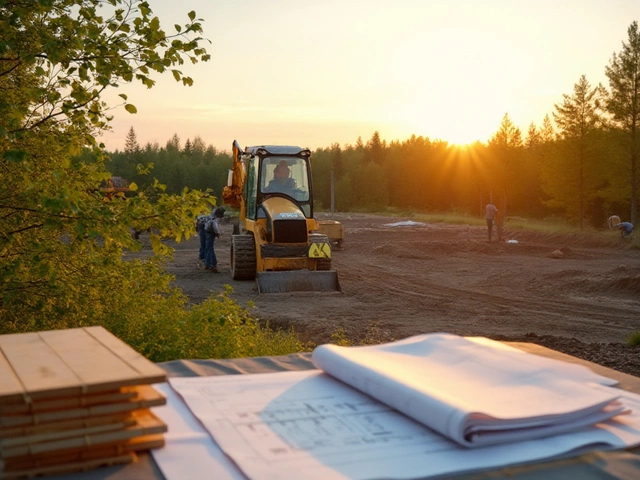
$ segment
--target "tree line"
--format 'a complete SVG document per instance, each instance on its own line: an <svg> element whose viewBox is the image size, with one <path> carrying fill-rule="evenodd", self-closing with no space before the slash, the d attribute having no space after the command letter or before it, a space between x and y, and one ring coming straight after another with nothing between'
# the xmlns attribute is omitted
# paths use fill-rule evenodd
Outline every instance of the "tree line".
<svg viewBox="0 0 640 480"><path fill-rule="evenodd" d="M226 184L228 171L232 165L232 158L227 152L217 152L215 147L208 145L198 136L192 139L186 139L184 146L176 133L162 147L157 143L148 143L143 146L139 144L135 130L131 127L126 137L124 150L108 154L107 168L115 176L120 176L144 189L149 188L155 179L166 186L166 192L170 194L180 194L186 186L189 190L209 191L220 199L222 189Z"/></svg>
<svg viewBox="0 0 640 480"><path fill-rule="evenodd" d="M573 86L572 93L566 94L539 126L532 122L524 136L506 113L491 139L462 147L416 135L406 140L383 141L377 130L365 144L360 137L353 145L334 145L317 149L312 155L315 201L326 208L332 205L332 191L336 210L375 210L389 207L401 210L453 211L480 215L485 204L493 201L506 215L544 218L555 215L579 227L602 226L610 215L616 214L636 225L638 218L640 139L640 36L636 21L628 27L628 37L619 53L614 53L605 71L610 86L592 85L583 74ZM168 186L169 193L179 193L185 186L191 189L210 189L219 198L233 160L227 152L218 152L198 137L181 144L176 134L163 147L149 144L141 149L132 126L129 132L124 151L111 153L108 166L115 175L122 175L142 184L151 181L136 172L137 165L154 164L153 176Z"/></svg>

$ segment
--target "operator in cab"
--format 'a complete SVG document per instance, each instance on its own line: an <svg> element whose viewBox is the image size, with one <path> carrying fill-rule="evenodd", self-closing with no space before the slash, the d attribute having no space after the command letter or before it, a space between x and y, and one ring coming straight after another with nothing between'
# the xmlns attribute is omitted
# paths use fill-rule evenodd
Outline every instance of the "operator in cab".
<svg viewBox="0 0 640 480"><path fill-rule="evenodd" d="M296 188L296 182L291 176L290 168L285 160L281 160L274 169L274 178L270 181L265 189L265 192L280 192L292 196Z"/></svg>

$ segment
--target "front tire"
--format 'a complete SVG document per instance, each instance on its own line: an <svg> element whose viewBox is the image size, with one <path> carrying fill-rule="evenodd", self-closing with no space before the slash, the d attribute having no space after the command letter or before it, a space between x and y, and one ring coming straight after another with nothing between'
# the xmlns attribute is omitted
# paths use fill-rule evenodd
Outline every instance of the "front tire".
<svg viewBox="0 0 640 480"><path fill-rule="evenodd" d="M230 262L232 278L235 280L253 280L256 275L256 269L257 265L256 258L256 251L255 240L252 234L241 234L232 236L231 247L231 257Z"/></svg>

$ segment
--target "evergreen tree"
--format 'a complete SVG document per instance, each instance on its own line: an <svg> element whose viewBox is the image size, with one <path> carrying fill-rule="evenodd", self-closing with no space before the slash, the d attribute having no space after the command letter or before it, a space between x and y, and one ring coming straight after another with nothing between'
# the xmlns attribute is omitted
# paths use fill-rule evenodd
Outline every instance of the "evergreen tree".
<svg viewBox="0 0 640 480"><path fill-rule="evenodd" d="M160 148L159 144L156 140L154 143L148 142L145 144L144 151L147 154L155 153L156 154L159 152Z"/></svg>
<svg viewBox="0 0 640 480"><path fill-rule="evenodd" d="M506 112L498 130L492 137L490 141L490 145L498 146L508 148L517 148L522 146L522 137L520 129L515 126Z"/></svg>
<svg viewBox="0 0 640 480"><path fill-rule="evenodd" d="M542 141L541 135L534 122L532 122L529 126L526 139L525 140L525 146L528 148L532 148L538 146Z"/></svg>
<svg viewBox="0 0 640 480"><path fill-rule="evenodd" d="M582 230L587 214L587 203L596 197L601 180L598 175L597 163L601 161L597 147L597 133L603 122L600 100L605 93L601 85L592 88L584 74L574 86L574 95L563 94L563 103L555 105L554 120L558 126L564 154L547 166L545 189L551 197L550 204L564 209L572 218L577 219Z"/></svg>
<svg viewBox="0 0 640 480"><path fill-rule="evenodd" d="M191 144L191 153L195 156L201 161L207 149L207 147L204 141L200 136L196 136Z"/></svg>
<svg viewBox="0 0 640 480"><path fill-rule="evenodd" d="M190 157L192 154L193 153L192 148L192 144L190 140L191 139L187 139L185 143L185 144L184 148L182 152L184 156Z"/></svg>
<svg viewBox="0 0 640 480"><path fill-rule="evenodd" d="M503 117L499 128L489 142L489 161L487 165L489 169L490 187L489 200L495 202L506 217L508 204L517 204L516 193L521 180L522 167L521 156L523 144L521 132L513 123L507 113ZM498 198L492 198L494 193Z"/></svg>
<svg viewBox="0 0 640 480"><path fill-rule="evenodd" d="M339 211L349 211L355 207L356 207L354 189L352 185L350 175L345 173L336 181L336 209Z"/></svg>
<svg viewBox="0 0 640 480"><path fill-rule="evenodd" d="M214 160L217 154L216 148L211 145L209 145L206 149L204 153L204 161L205 165L210 165Z"/></svg>
<svg viewBox="0 0 640 480"><path fill-rule="evenodd" d="M375 131L371 138L367 143L365 148L366 148L365 160L370 161L378 165L382 165L384 163L384 159L386 147L386 143L381 140L379 132Z"/></svg>
<svg viewBox="0 0 640 480"><path fill-rule="evenodd" d="M638 226L638 205L640 181L640 64L640 34L636 20L628 27L628 43L624 43L620 53L614 53L605 71L609 81L610 94L607 104L607 110L611 114L614 124L626 134L625 144L626 164L626 175L620 175L617 179L628 178L628 183L631 210L630 215L631 221L634 225Z"/></svg>
<svg viewBox="0 0 640 480"><path fill-rule="evenodd" d="M140 147L137 140L136 134L133 127L132 125L126 137L125 146L125 152L127 156L130 160L134 159L136 154L140 151Z"/></svg>
<svg viewBox="0 0 640 480"><path fill-rule="evenodd" d="M337 193L337 180L343 171L343 157L342 150L339 143L332 143L330 150L331 154L329 184L328 192L326 192L325 197L327 198L326 203L327 207L336 209L338 191Z"/></svg>
<svg viewBox="0 0 640 480"><path fill-rule="evenodd" d="M543 156L543 142L541 132L532 121L529 127L525 141L524 162L524 178L525 184L521 186L525 192L525 213L531 217L540 211L540 198L541 194L540 179L540 173Z"/></svg>
<svg viewBox="0 0 640 480"><path fill-rule="evenodd" d="M388 178L381 166L372 162L368 162L362 169L360 173L361 177L366 179L368 187L365 194L365 207L374 211L380 210L389 206L388 184Z"/></svg>
<svg viewBox="0 0 640 480"><path fill-rule="evenodd" d="M166 146L166 150L172 152L180 152L181 148L180 143L180 139L177 133L174 133L170 140L167 141Z"/></svg>
<svg viewBox="0 0 640 480"><path fill-rule="evenodd" d="M547 113L543 121L543 125L540 131L540 138L543 143L549 143L554 140L556 135L550 118Z"/></svg>
<svg viewBox="0 0 640 480"><path fill-rule="evenodd" d="M330 148L332 153L331 168L336 176L341 174L343 170L343 157L342 150L339 143L333 143Z"/></svg>

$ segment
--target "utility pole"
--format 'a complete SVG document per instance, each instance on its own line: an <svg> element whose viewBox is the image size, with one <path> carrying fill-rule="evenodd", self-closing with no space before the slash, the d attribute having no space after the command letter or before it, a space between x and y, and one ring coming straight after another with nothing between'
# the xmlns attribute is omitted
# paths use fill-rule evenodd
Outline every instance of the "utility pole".
<svg viewBox="0 0 640 480"><path fill-rule="evenodd" d="M334 172L332 169L331 172L330 186L331 202L331 213L335 213L335 200L334 179Z"/></svg>

